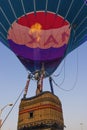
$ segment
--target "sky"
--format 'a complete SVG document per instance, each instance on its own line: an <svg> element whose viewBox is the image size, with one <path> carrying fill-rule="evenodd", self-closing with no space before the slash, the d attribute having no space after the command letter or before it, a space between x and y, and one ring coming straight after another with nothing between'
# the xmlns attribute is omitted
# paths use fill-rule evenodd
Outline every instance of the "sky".
<svg viewBox="0 0 87 130"><path fill-rule="evenodd" d="M66 127L64 130L87 130L87 42L85 42L85 43L68 55L65 59L65 65L63 61L60 65L52 76L52 77L55 81L57 83L60 85L61 84L61 88L66 89L64 90L73 88L71 91L64 91L60 89L54 84L54 89L55 95L57 95L60 99L62 103L63 115L64 119L64 123ZM1 43L0 44L0 109L4 107L7 104L11 103L15 104L14 103L23 89L26 83L28 73L24 67L17 58L13 52L12 52L6 47ZM13 110L5 122L2 127L2 130L17 130L18 113L20 101L23 95L21 97L15 106ZM30 83L27 97L30 97L35 95L36 86L36 82L35 81L31 81ZM1 119L4 120L9 111L10 111L11 107L7 106L3 111L1 115ZM49 84L48 79L47 77L44 81L44 87L43 89L44 91L49 90L50 92L50 88ZM57 77L55 77L56 74L61 74ZM65 74L64 72L64 66L65 67ZM63 65L63 69L61 69L62 67ZM75 81L77 81L76 84L75 83ZM62 85L61 82L63 81ZM77 56L78 53L78 58Z"/></svg>

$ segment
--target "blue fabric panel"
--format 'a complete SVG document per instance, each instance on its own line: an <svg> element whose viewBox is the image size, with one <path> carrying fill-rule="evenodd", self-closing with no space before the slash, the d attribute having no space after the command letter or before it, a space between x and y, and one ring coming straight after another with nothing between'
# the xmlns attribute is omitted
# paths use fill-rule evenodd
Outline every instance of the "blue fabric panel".
<svg viewBox="0 0 87 130"><path fill-rule="evenodd" d="M41 11L45 11L46 4L46 0L36 0L36 11L43 10Z"/></svg>
<svg viewBox="0 0 87 130"><path fill-rule="evenodd" d="M24 5L25 9L25 12L28 13L33 11L34 9L34 7L33 0L23 0Z"/></svg>
<svg viewBox="0 0 87 130"><path fill-rule="evenodd" d="M64 17L65 17L67 13L72 0L68 0L68 3L67 0L61 0L61 3L60 4L58 13Z"/></svg>
<svg viewBox="0 0 87 130"><path fill-rule="evenodd" d="M47 9L49 11L57 13L56 12L58 4L58 0L48 0L48 4Z"/></svg>
<svg viewBox="0 0 87 130"><path fill-rule="evenodd" d="M73 20L79 10L83 4L84 3L83 0L74 0L74 1L71 7L68 15L67 14L67 19L71 24Z"/></svg>

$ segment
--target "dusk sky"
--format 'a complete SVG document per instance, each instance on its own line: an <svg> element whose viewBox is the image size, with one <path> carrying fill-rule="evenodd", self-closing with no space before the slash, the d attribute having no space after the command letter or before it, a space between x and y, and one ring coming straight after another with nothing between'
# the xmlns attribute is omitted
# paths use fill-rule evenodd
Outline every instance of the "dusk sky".
<svg viewBox="0 0 87 130"><path fill-rule="evenodd" d="M66 127L64 130L87 130L87 42L85 42L85 43L68 55L65 59L65 77L64 74L64 68L61 70L62 66L64 66L64 62L60 65L52 76L56 83L60 84L64 78L64 81L62 85L60 87L66 90L69 89L73 88L71 91L64 91L55 86L55 83L54 85L54 89L55 95L57 95L60 99L62 103L63 113L64 119L64 123ZM13 52L12 52L0 42L0 109L3 108L6 104L11 103L15 104L14 103L23 89L26 83L28 73L27 72L23 65L22 65ZM13 110L3 125L2 130L17 130L18 112L20 101L23 95L21 97L15 106ZM30 97L35 95L36 87L36 81L32 80L30 83L27 97ZM6 116L11 108L12 107L6 107L2 113L1 117L3 121L4 120ZM49 82L47 77L44 81L44 91L50 90ZM54 77L55 74L57 74L60 73L60 74L58 77ZM74 86L75 82L76 81L77 81L75 86ZM77 55L78 52L78 57Z"/></svg>

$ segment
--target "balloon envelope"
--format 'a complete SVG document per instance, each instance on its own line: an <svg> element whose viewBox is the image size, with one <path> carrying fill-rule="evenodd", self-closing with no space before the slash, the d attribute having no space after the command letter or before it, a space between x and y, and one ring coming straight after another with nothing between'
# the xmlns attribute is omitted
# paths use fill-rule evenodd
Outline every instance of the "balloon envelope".
<svg viewBox="0 0 87 130"><path fill-rule="evenodd" d="M79 0L81 1L75 0L0 0L0 41L4 44L15 53L18 58L27 69L31 72L33 72L37 70L40 70L43 64L44 64L45 70L47 73L47 75L51 75L56 69L66 55L86 41L87 41L87 1L85 0Z"/></svg>

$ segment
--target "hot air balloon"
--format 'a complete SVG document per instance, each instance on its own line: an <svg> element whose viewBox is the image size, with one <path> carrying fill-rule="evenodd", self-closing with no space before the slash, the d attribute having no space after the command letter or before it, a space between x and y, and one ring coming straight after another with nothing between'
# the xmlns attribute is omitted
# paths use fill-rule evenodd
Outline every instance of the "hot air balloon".
<svg viewBox="0 0 87 130"><path fill-rule="evenodd" d="M38 82L37 96L40 90L40 92L42 92L42 85L43 78L50 76L57 68L63 60L65 56L78 47L86 41L87 41L87 0L35 0L0 0L0 39L1 43L8 47L11 51L12 50L24 66L31 74L28 76L28 80L26 86L24 97L26 97L27 87L31 78L35 78ZM50 85L52 86L51 77L50 79ZM32 117L33 115L31 112L30 116ZM51 89L53 93L52 87L51 88Z"/></svg>

